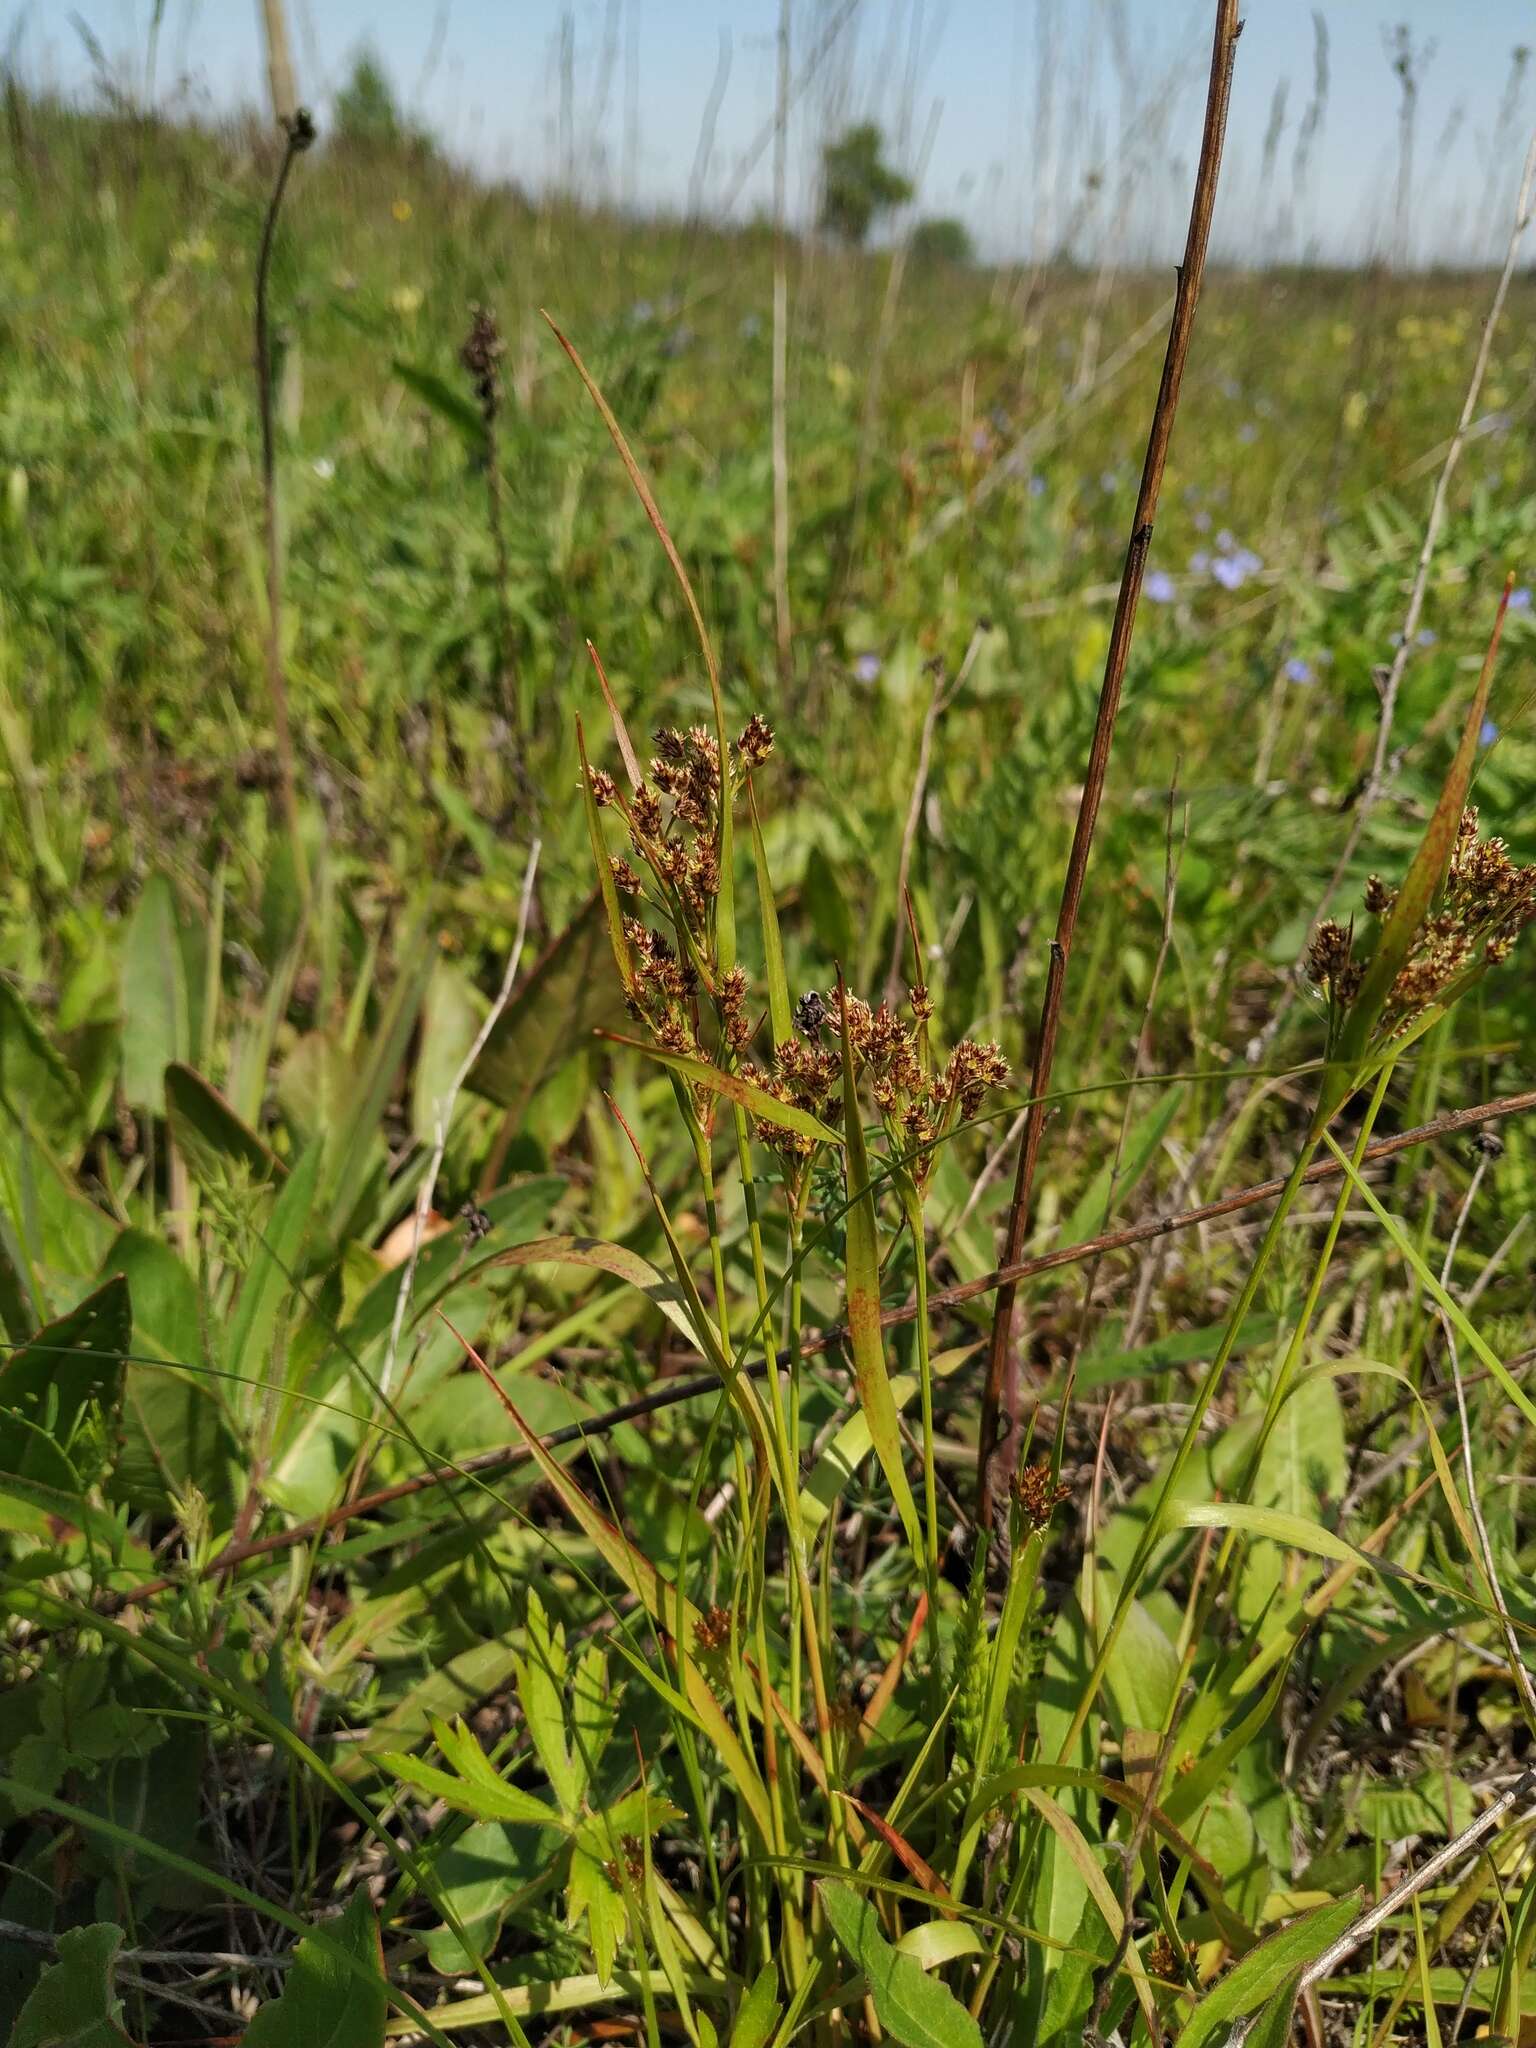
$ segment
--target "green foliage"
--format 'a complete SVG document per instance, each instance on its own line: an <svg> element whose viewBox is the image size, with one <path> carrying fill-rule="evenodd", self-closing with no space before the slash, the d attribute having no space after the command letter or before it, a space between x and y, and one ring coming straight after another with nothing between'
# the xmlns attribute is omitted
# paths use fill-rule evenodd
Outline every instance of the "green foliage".
<svg viewBox="0 0 1536 2048"><path fill-rule="evenodd" d="M403 148L420 151L431 148L430 139L402 113L392 84L377 54L365 45L356 52L348 76L336 94L332 105L332 124L335 140L344 147L380 153Z"/></svg>
<svg viewBox="0 0 1536 2048"><path fill-rule="evenodd" d="M866 122L853 125L822 150L821 226L854 246L863 243L876 219L911 198L914 189L911 181L884 161L885 139L877 124Z"/></svg>
<svg viewBox="0 0 1536 2048"><path fill-rule="evenodd" d="M962 267L974 263L976 252L970 232L961 220L951 217L931 217L918 222L912 231L910 253L912 261L920 265Z"/></svg>
<svg viewBox="0 0 1536 2048"><path fill-rule="evenodd" d="M1446 905L1446 844L1469 792L1518 863L1536 856L1536 753L1522 719L1533 615L1513 602L1486 706L1472 684L1504 571L1536 534L1532 443L1498 424L1532 376L1528 282L1517 281L1458 474L1396 714L1389 799L1352 815L1440 446L1457 415L1486 293L1475 279L1216 274L1207 280L1071 972L1028 1252L1062 1256L1020 1288L1018 1484L990 1541L970 1525L976 1396L1018 1109L1146 427L1166 280L1123 275L1090 296L1057 264L1005 306L941 220L919 225L905 271L853 246L910 193L868 128L828 152L826 246L790 245L790 660L781 671L772 575L771 236L613 220L480 187L413 139L384 78L363 66L339 100L341 139L296 169L274 268L285 661L299 766L301 865L275 801L246 285L269 173L234 137L17 101L0 186L5 461L0 520L0 1738L7 1759L0 1906L0 2026L22 2038L379 2041L388 2007L438 2038L543 2038L614 2016L701 2046L854 2038L865 1993L894 2041L1112 2040L1285 2041L1308 1959L1519 1775L1526 1737L1494 1575L1519 1649L1532 1630L1530 1136L1512 1116L1499 1159L1444 1141L1357 1165L1360 1141L1529 1084L1529 961L1470 976L1410 1043L1375 1000ZM1466 2008L1512 2038L1531 2006L1529 1862L1521 1813L1319 1990L1358 2038ZM1333 907L1346 924L1369 873L1402 884L1355 1015L1294 995L1290 972L1358 822ZM1087 1262L1080 1241L1291 1173L1279 1211L1221 1212ZM459 358L471 302L494 307L506 343L491 414ZM157 1957L230 1948L298 1947L288 1970L200 1978ZM1006 1089L945 1082L996 1038L1017 1069ZM1365 1079L1383 1093L1322 1135L1314 1107ZM1460 1365L1488 1555L1472 1513L1453 1364ZM537 838L527 946L498 1003ZM484 522L489 464L502 483L502 549ZM506 724L508 643L527 731ZM536 319L553 306L581 374Z"/></svg>

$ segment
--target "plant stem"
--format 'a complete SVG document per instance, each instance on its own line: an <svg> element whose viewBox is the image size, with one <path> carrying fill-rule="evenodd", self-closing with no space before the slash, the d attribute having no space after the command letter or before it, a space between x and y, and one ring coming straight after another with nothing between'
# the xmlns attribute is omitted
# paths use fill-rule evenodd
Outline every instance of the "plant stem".
<svg viewBox="0 0 1536 2048"><path fill-rule="evenodd" d="M276 225L294 161L314 140L314 127L308 112L302 108L282 121L286 143L264 221L257 259L254 296L254 336L263 495L268 610L266 656L266 674L278 761L281 794L298 884L303 897L308 895L308 870L300 831L294 754L282 646L282 566L278 506L268 289Z"/></svg>
<svg viewBox="0 0 1536 2048"><path fill-rule="evenodd" d="M1172 322L1110 638L1096 720L1051 951L1037 1037L1030 1094L1033 1099L1025 1125L1005 1239L1004 1264L1018 1261L1030 1224L1033 1183L1063 1006L1066 974L1079 917L1095 825L1106 778L1120 698L1202 280L1219 175L1237 38L1241 31L1237 0L1218 0L1204 126L1183 264L1179 268ZM1017 1409L1013 1322L1017 1288L1011 1281L1000 1288L994 1310L978 1443L978 1521L984 1539L992 1533L993 1466L1005 1404L1009 1412L1009 1450Z"/></svg>

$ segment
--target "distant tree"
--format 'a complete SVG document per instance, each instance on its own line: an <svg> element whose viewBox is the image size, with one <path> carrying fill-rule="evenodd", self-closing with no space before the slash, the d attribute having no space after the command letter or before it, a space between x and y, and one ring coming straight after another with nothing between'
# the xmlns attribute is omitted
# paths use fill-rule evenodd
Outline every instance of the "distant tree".
<svg viewBox="0 0 1536 2048"><path fill-rule="evenodd" d="M336 96L333 113L333 132L338 142L356 148L405 147L422 150L431 148L430 138L407 119L399 106L391 81L376 55L366 46L356 54L349 77Z"/></svg>
<svg viewBox="0 0 1536 2048"><path fill-rule="evenodd" d="M975 260L975 248L969 231L961 220L950 217L936 217L919 222L912 234L911 255L914 262L933 266L946 265L961 267L970 265Z"/></svg>
<svg viewBox="0 0 1536 2048"><path fill-rule="evenodd" d="M847 129L840 138L823 148L823 183L820 219L823 227L854 247L863 243L875 218L911 198L914 189L910 181L884 161L884 138L877 123L861 123Z"/></svg>

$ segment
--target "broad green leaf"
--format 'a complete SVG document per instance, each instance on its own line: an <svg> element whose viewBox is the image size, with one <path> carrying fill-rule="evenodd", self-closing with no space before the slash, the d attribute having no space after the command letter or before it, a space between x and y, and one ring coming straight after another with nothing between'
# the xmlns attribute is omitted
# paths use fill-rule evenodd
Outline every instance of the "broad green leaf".
<svg viewBox="0 0 1536 2048"><path fill-rule="evenodd" d="M1321 1956L1352 1922L1359 1911L1359 1894L1351 1894L1342 1899L1313 1909L1254 1947L1201 2000L1177 2037L1176 2048L1200 2048L1223 2037L1219 2031L1262 2005L1265 2000L1274 1996L1292 1975Z"/></svg>
<svg viewBox="0 0 1536 2048"><path fill-rule="evenodd" d="M110 1490L142 1510L164 1510L168 1491L179 1491L190 1479L205 1497L217 1501L228 1489L223 1387L195 1369L206 1363L199 1293L194 1274L163 1240L140 1230L126 1230L116 1240L104 1264L105 1273L123 1275L131 1297L133 1330L123 1386L123 1440L114 1465Z"/></svg>
<svg viewBox="0 0 1536 2048"><path fill-rule="evenodd" d="M122 1928L106 1922L69 1930L59 1937L57 1960L44 1970L17 2019L10 2048L128 2048L130 2038L118 2023L124 2006L113 1989L114 1965L123 1940Z"/></svg>
<svg viewBox="0 0 1536 2048"><path fill-rule="evenodd" d="M271 1355L280 1310L306 1269L305 1251L318 1187L322 1147L317 1141L300 1157L267 1216L259 1243L245 1275L230 1324L226 1362L230 1369L255 1384L267 1380L273 1362Z"/></svg>
<svg viewBox="0 0 1536 2048"><path fill-rule="evenodd" d="M562 1846L557 1832L530 1831L496 1822L473 1823L435 1857L436 1877L459 1922L484 1952L492 1952L505 1917L524 1890L540 1881ZM444 1923L426 1936L427 1956L434 1969L447 1976L460 1975L473 1964L458 1936Z"/></svg>
<svg viewBox="0 0 1536 2048"><path fill-rule="evenodd" d="M169 879L159 873L147 879L124 936L121 965L122 1033L122 1086L130 1107L160 1116L165 1110L164 1076L168 1065L185 1060L190 1050L188 994L174 897Z"/></svg>
<svg viewBox="0 0 1536 2048"><path fill-rule="evenodd" d="M520 1113L543 1082L586 1044L600 1027L618 1028L624 1019L623 985L612 961L600 890L596 890L535 963L504 1010L466 1081L467 1088L512 1112Z"/></svg>
<svg viewBox="0 0 1536 2048"><path fill-rule="evenodd" d="M1245 2048L1291 2048L1297 2000L1299 1996L1303 1967L1298 1965L1264 2005L1247 2037Z"/></svg>
<svg viewBox="0 0 1536 2048"><path fill-rule="evenodd" d="M422 922L418 922L400 940L396 978L376 1031L356 1069L356 1076L333 1127L327 1133L323 1204L328 1228L340 1237L354 1215L380 1148L380 1127L418 1019L437 950Z"/></svg>
<svg viewBox="0 0 1536 2048"><path fill-rule="evenodd" d="M16 1114L23 1112L55 1143L66 1148L89 1128L82 1123L87 1109L78 1082L68 1063L53 1045L16 988L6 979L0 979L0 1100Z"/></svg>
<svg viewBox="0 0 1536 2048"><path fill-rule="evenodd" d="M1021 1785L1022 1795L1039 1813L1082 1882L1111 1939L1118 1940L1124 1921L1123 1909L1089 1843L1072 1815L1049 1793L1037 1786ZM1157 2030L1155 2001L1140 1954L1133 1944L1126 1948L1123 1967L1131 1981L1151 2034Z"/></svg>
<svg viewBox="0 0 1536 2048"><path fill-rule="evenodd" d="M163 1081L167 1119L173 1135L195 1179L205 1186L221 1186L233 1181L257 1183L281 1180L288 1170L211 1085L191 1067L174 1062L165 1070Z"/></svg>
<svg viewBox="0 0 1536 2048"><path fill-rule="evenodd" d="M448 384L444 378L429 367L396 357L390 366L394 376L459 433L472 451L483 456L487 447L486 423L482 412L463 392Z"/></svg>
<svg viewBox="0 0 1536 2048"><path fill-rule="evenodd" d="M0 1466L13 1475L58 1485L60 1471L38 1431L61 1447L67 1447L88 1405L115 1413L121 1392L124 1355L131 1349L131 1319L128 1286L120 1276L106 1281L69 1313L40 1329L25 1345L12 1352L0 1351Z"/></svg>
<svg viewBox="0 0 1536 2048"><path fill-rule="evenodd" d="M1173 1501L1166 1511L1167 1527L1232 1529L1345 1563L1366 1563L1373 1570L1391 1575L1397 1570L1388 1561L1361 1550L1309 1518L1241 1502Z"/></svg>
<svg viewBox="0 0 1536 2048"><path fill-rule="evenodd" d="M849 1204L844 1218L847 1319L856 1387L872 1444L887 1479L912 1552L921 1555L922 1541L915 1504L905 1470L901 1435L888 1372L880 1316L880 1270L874 1197L857 1093L844 1003L841 1027L845 1138L845 1177Z"/></svg>
<svg viewBox="0 0 1536 2048"><path fill-rule="evenodd" d="M701 1059L614 1034L607 1034L611 1043L655 1061L706 1092L729 1099L754 1117L824 1144L836 1146L841 1143L837 1133L806 1110L780 1100L765 1089L737 1074L726 1072Z"/></svg>
<svg viewBox="0 0 1536 2048"><path fill-rule="evenodd" d="M980 2027L945 1984L924 1972L917 1961L888 1944L881 1932L873 1898L840 1881L822 1880L815 1889L838 1942L867 1983L878 2020L902 2048L983 2048Z"/></svg>
<svg viewBox="0 0 1536 2048"><path fill-rule="evenodd" d="M1355 1813L1355 1826L1367 1835L1378 1836L1384 1843L1416 1837L1446 1837L1463 1831L1476 1817L1476 1802L1470 1786L1437 1765L1406 1781L1373 1783L1363 1789Z"/></svg>
<svg viewBox="0 0 1536 2048"><path fill-rule="evenodd" d="M767 2048L772 2039L783 2009L778 1999L778 1971L771 1963L761 1971L738 2009L728 2048Z"/></svg>
<svg viewBox="0 0 1536 2048"><path fill-rule="evenodd" d="M330 1939L324 1947L307 1937L299 1943L281 1995L260 2008L243 2035L243 2048L382 2048L387 2007L386 1988L378 1925L365 1888L358 1886L341 1917L325 1926ZM335 1953L338 1948L378 1977L375 1993Z"/></svg>

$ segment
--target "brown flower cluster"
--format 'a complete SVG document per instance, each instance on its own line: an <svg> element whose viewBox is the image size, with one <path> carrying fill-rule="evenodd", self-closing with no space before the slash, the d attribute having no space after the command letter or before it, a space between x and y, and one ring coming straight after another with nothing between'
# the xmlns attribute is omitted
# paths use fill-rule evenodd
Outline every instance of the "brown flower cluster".
<svg viewBox="0 0 1536 2048"><path fill-rule="evenodd" d="M1536 867L1520 867L1512 860L1502 838L1479 839L1476 807L1464 809L1440 900L1421 925L1408 956L1388 992L1376 1030L1387 1039L1405 1031L1431 1007L1456 999L1486 968L1505 961L1521 932L1536 919ZM1315 931L1307 955L1307 974L1342 1012L1358 994L1366 964L1354 956L1354 930L1327 919ZM1364 889L1366 908L1379 918L1391 914L1397 892L1374 875Z"/></svg>
<svg viewBox="0 0 1536 2048"><path fill-rule="evenodd" d="M1041 1531L1047 1526L1056 1507L1070 1497L1070 1489L1066 1484L1052 1481L1050 1460L1043 1459L1016 1474L1011 1490L1024 1520L1033 1531Z"/></svg>
<svg viewBox="0 0 1536 2048"><path fill-rule="evenodd" d="M506 347L494 315L482 304L472 307L472 324L460 351L460 363L469 376L483 415L488 422L492 421L499 407L499 363Z"/></svg>
<svg viewBox="0 0 1536 2048"><path fill-rule="evenodd" d="M747 975L738 967L720 971L716 964L714 913L720 887L721 766L719 745L708 729L697 727L657 731L649 777L627 793L605 769L589 768L589 787L599 809L615 809L624 820L639 867L623 856L610 856L610 870L617 893L634 902L647 896L646 873L655 889L651 908L661 911L660 930L632 910L623 927L628 956L625 977L628 1008L664 1048L679 1053L701 1053L699 1002L701 990L714 1005L720 1044L734 1054L750 1037ZM735 745L731 776L733 784L772 752L773 733L761 716L754 716Z"/></svg>
<svg viewBox="0 0 1536 2048"><path fill-rule="evenodd" d="M614 889L630 904L622 919L623 969L628 1009L663 1049L723 1063L779 1099L835 1127L841 1117L840 994L810 991L795 1006L792 1032L761 1065L744 1059L753 1034L747 975L740 966L721 967L714 938L723 804L774 749L773 730L754 714L734 744L725 778L716 737L702 726L657 731L647 779L628 792L604 769L589 767L589 787L597 807L617 811L627 828L632 856L608 855ZM1008 1066L995 1043L962 1040L941 1069L934 1069L926 1030L935 1005L921 982L909 991L910 1021L853 997L847 1000L849 1039L856 1075L867 1082L892 1144L907 1155L909 1170L921 1186L932 1171L935 1141L976 1115L987 1092L1007 1082ZM757 1136L788 1161L799 1163L815 1150L813 1138L760 1120ZM713 1028L701 1033L701 1001L713 1008Z"/></svg>
<svg viewBox="0 0 1536 2048"><path fill-rule="evenodd" d="M1005 1085L1010 1069L995 1043L961 1040L942 1069L934 1072L928 1055L926 1025L934 1007L925 985L909 991L910 1024L885 1003L873 1007L857 997L847 997L848 1035L856 1076L866 1079L891 1141L907 1156L909 1169L920 1186L929 1178L936 1155L934 1144L959 1122L975 1117L988 1090ZM838 1012L836 991L824 998L814 991L795 1006L798 1036L776 1047L771 1070L752 1070L750 1077L779 1099L836 1123L841 1082L840 1043L821 1043L823 1029ZM804 1157L813 1149L810 1139L767 1123L759 1125L760 1138L787 1158Z"/></svg>

